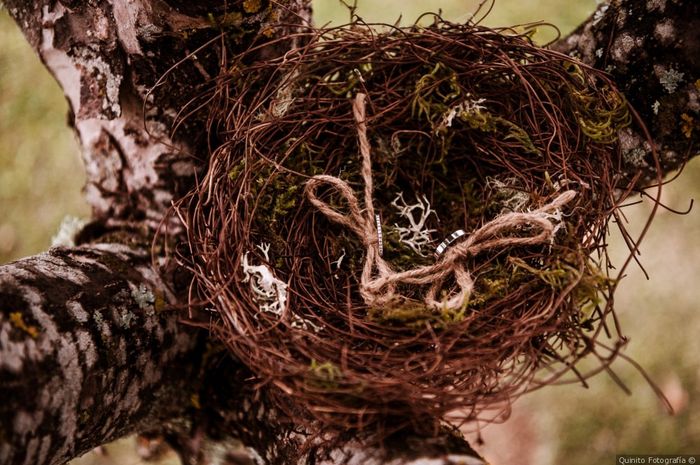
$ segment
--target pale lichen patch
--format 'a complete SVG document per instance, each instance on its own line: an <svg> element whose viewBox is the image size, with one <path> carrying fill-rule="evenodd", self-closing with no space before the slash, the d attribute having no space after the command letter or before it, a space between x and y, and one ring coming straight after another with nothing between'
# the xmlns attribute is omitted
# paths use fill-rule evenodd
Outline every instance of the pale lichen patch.
<svg viewBox="0 0 700 465"><path fill-rule="evenodd" d="M399 192L391 204L397 212L398 216L407 221L408 226L401 226L394 224L395 229L399 235L399 241L421 256L426 256L424 252L423 248L432 244L431 234L437 231L427 227L426 223L431 214L436 216L436 212L432 209L429 200L423 195L416 196L416 203L412 204L407 204L403 197L403 193ZM448 116L445 123L448 128L451 124L453 116Z"/></svg>
<svg viewBox="0 0 700 465"><path fill-rule="evenodd" d="M671 94L675 92L684 79L684 73L677 70L671 67L667 69L664 65L655 65L654 70L659 82L667 93Z"/></svg>
<svg viewBox="0 0 700 465"><path fill-rule="evenodd" d="M654 29L654 35L657 40L663 45L667 45L672 42L676 38L676 33L673 21L669 19L657 23Z"/></svg>
<svg viewBox="0 0 700 465"><path fill-rule="evenodd" d="M248 260L249 252L246 252L243 256L241 264L244 276L242 283L249 283L254 299L258 304L261 312L266 312L275 314L281 316L286 308L287 298L287 284L276 277L274 270L265 264L257 265L250 265ZM257 246L264 254L265 260L269 262L269 257L268 255L270 244L263 244Z"/></svg>
<svg viewBox="0 0 700 465"><path fill-rule="evenodd" d="M647 0L646 5L647 10L651 12L652 11L658 11L662 13L665 11L666 7L667 0Z"/></svg>
<svg viewBox="0 0 700 465"><path fill-rule="evenodd" d="M122 75L114 71L110 65L95 51L88 47L79 50L73 58L77 66L85 70L82 76L84 80L90 77L92 85L88 85L85 89L90 89L94 92L99 92L102 96L101 110L107 114L102 113L90 115L100 118L110 119L121 115L121 106L119 100L119 90L123 79ZM83 95L81 90L81 102L93 96Z"/></svg>
<svg viewBox="0 0 700 465"><path fill-rule="evenodd" d="M643 44L643 38L639 37L636 38L629 33L623 33L614 40L611 50L613 58L618 61L624 63L628 63L630 54L634 49L634 48Z"/></svg>
<svg viewBox="0 0 700 465"><path fill-rule="evenodd" d="M143 283L136 286L130 283L131 292L131 296L140 309L145 311L147 315L152 315L155 309L154 305L156 300L154 293Z"/></svg>
<svg viewBox="0 0 700 465"><path fill-rule="evenodd" d="M626 163L633 166L638 167L643 167L647 165L645 160L646 152L643 148L638 147L623 153L623 158Z"/></svg>
<svg viewBox="0 0 700 465"><path fill-rule="evenodd" d="M640 136L628 128L621 130L618 134L619 136L620 146L623 156L623 158L626 163L635 167L643 167L647 165L645 159L646 155L649 150L648 143L643 140Z"/></svg>
<svg viewBox="0 0 700 465"><path fill-rule="evenodd" d="M119 324L122 328L127 329L131 328L131 323L136 319L136 315L133 312L126 308L122 308L120 313Z"/></svg>
<svg viewBox="0 0 700 465"><path fill-rule="evenodd" d="M69 215L68 215L63 218L58 230L51 240L51 247L57 247L61 246L66 247L73 247L76 245L75 240L76 235L82 230L87 223L86 220Z"/></svg>
<svg viewBox="0 0 700 465"><path fill-rule="evenodd" d="M605 16L606 13L609 8L609 4L601 4L595 12L593 16L593 20L592 23L594 26L600 22Z"/></svg>

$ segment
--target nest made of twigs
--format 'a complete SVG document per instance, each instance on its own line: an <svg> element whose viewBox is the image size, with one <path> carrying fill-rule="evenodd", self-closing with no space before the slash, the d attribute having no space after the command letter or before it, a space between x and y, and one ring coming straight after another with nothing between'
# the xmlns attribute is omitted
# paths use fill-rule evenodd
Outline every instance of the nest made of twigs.
<svg viewBox="0 0 700 465"><path fill-rule="evenodd" d="M298 39L305 45L269 62L255 61L256 47L226 63L212 96L216 137L223 141L211 155L208 171L193 193L176 205L188 231L188 247L179 260L194 273L194 299L213 312L212 331L268 388L280 409L298 422L315 420L328 430L397 428L409 423L431 429L439 420L466 421L486 417L524 392L555 381L573 370L580 359L591 354L607 366L622 341L607 325L614 281L608 277L604 241L609 219L631 189L630 179L623 179L617 131L631 123L629 106L606 75L564 55L533 45L528 36L511 30L452 24L437 17L431 26L376 30L363 24L300 33ZM459 229L465 233L436 257L436 246ZM612 341L603 345L598 338L607 332Z"/></svg>

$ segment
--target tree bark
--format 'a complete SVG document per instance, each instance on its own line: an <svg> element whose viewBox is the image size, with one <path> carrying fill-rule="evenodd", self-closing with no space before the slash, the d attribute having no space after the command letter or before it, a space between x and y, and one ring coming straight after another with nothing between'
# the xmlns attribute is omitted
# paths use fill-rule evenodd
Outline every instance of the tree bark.
<svg viewBox="0 0 700 465"><path fill-rule="evenodd" d="M61 464L99 445L138 430L153 428L165 421L182 415L191 405L190 396L198 387L192 380L198 366L196 333L178 322L178 314L165 308L172 297L151 267L149 255L116 244L102 244L70 249L60 248L0 267L0 399L0 464Z"/></svg>
<svg viewBox="0 0 700 465"><path fill-rule="evenodd" d="M644 122L655 142L664 173L679 168L692 157L700 153L700 53L700 3L695 0L613 0L608 3L601 3L591 17L566 38L555 44L553 48L579 58L590 66L609 72L620 89ZM656 173L650 147L644 134L638 130L628 129L621 132L620 137L627 168L631 172L641 171L647 181L655 179Z"/></svg>
<svg viewBox="0 0 700 465"><path fill-rule="evenodd" d="M157 228L172 201L188 192L206 154L206 115L191 115L176 137L171 134L171 129L192 96L217 76L223 52L218 42L227 40L242 48L260 38L276 24L303 24L310 19L309 0L286 0L273 3L263 0L239 0L227 2L209 1L190 2L178 0L65 0L57 2L52 0L7 0L6 6L26 37L63 89L70 107L70 121L80 142L87 175L85 193L96 220L106 227ZM271 55L285 51L294 44L279 41L275 47L264 49L263 53ZM274 29L278 35L290 31L291 27Z"/></svg>

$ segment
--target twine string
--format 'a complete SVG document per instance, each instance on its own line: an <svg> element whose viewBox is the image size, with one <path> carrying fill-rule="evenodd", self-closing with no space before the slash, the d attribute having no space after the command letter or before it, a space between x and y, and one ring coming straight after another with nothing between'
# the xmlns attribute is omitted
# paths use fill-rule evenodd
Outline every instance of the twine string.
<svg viewBox="0 0 700 465"><path fill-rule="evenodd" d="M511 212L495 218L473 232L462 241L449 247L434 264L415 267L398 273L380 256L373 198L373 183L371 163L371 148L368 140L365 112L366 94L358 93L353 103L353 114L356 122L359 150L362 162L361 173L364 184L364 215L353 190L347 183L337 177L326 175L315 175L305 185L305 193L310 202L329 219L348 228L358 236L366 250L360 284L360 293L366 305L374 307L395 303L408 298L397 293L396 284L430 285L423 301L429 308L458 310L466 307L474 287L474 280L465 266L465 259L485 251L514 246L525 246L548 243L553 237L555 229L550 214L570 202L576 195L576 191L568 190L562 193L551 202L538 209L528 212ZM317 191L322 184L334 190L348 203L349 212L345 215L318 198ZM518 227L533 227L533 234L526 236L507 235ZM443 288L449 276L453 276L456 288L446 292Z"/></svg>

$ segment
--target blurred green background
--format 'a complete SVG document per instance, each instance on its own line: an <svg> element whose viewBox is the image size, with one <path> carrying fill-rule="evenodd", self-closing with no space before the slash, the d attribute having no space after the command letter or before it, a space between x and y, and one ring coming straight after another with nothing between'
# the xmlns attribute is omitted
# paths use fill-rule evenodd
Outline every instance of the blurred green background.
<svg viewBox="0 0 700 465"><path fill-rule="evenodd" d="M630 343L624 352L642 364L673 404L677 414L669 416L639 373L621 359L613 367L634 394L627 396L604 374L591 380L589 390L577 385L545 388L516 402L510 421L484 428L482 453L495 465L613 464L618 453L700 454L700 287L697 282L700 275L700 210L696 209L682 217L661 210L642 248L641 260L652 278L648 282L637 267L631 267L616 296L619 318ZM0 13L0 214L0 264L47 248L64 215L86 216L90 213L80 194L84 179L77 145L66 123L67 106L62 93L4 11ZM565 35L593 11L596 0L500 0L484 24L500 26L543 20L557 25ZM368 22L395 22L401 13L405 25L425 10L442 11L446 18L457 21L468 19L478 2L459 0L414 1L410 0L359 1L357 13ZM700 159L688 165L680 179L664 189L664 203L682 210L700 190ZM75 464L137 465L132 440L123 440L106 447L107 455L88 454ZM316 24L346 23L350 15L337 0L314 1ZM626 209L631 228L639 229L650 207L647 203ZM617 236L610 239L612 252L619 264L626 251ZM536 38L544 42L553 38L553 31L541 27Z"/></svg>

